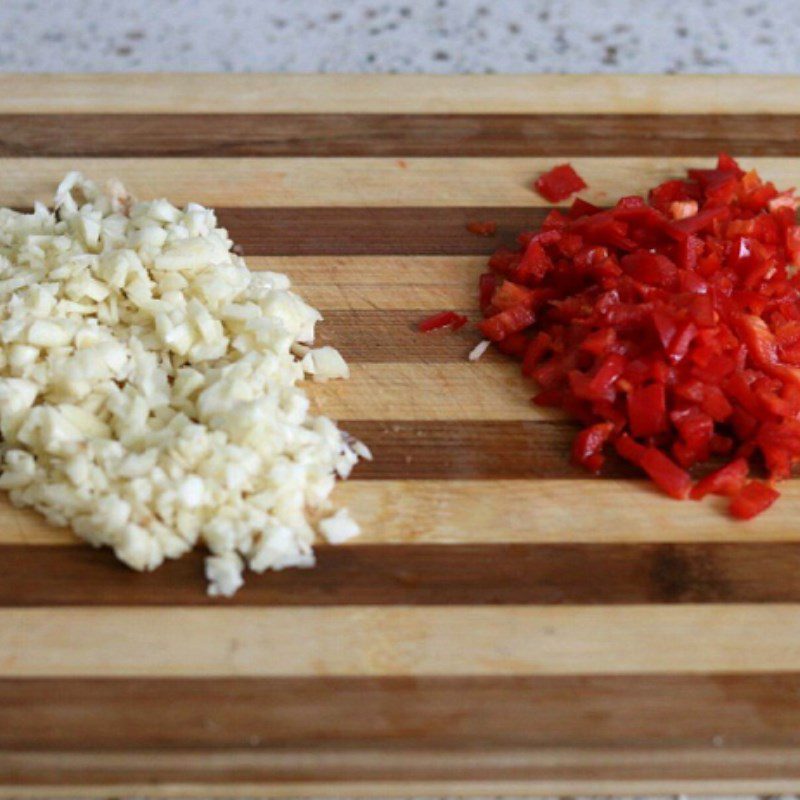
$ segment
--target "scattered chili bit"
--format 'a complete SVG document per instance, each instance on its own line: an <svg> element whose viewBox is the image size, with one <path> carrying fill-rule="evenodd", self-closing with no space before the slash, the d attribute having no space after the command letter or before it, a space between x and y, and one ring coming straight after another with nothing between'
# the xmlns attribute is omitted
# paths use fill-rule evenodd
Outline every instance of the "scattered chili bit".
<svg viewBox="0 0 800 800"><path fill-rule="evenodd" d="M540 176L534 183L534 187L538 193L550 202L559 202L588 186L568 162L557 166Z"/></svg>
<svg viewBox="0 0 800 800"><path fill-rule="evenodd" d="M772 505L779 496L778 492L773 488L762 482L750 480L732 500L730 506L730 512L734 517L745 520L749 519L761 513Z"/></svg>
<svg viewBox="0 0 800 800"><path fill-rule="evenodd" d="M646 197L625 197L606 210L577 198L567 212L551 210L539 230L520 233L517 247L497 250L480 280L481 333L501 350L521 361L523 374L538 383L535 404L563 408L585 426L573 442L572 459L594 473L601 469L607 447L643 470L664 493L679 499L717 494L731 498L730 514L746 520L767 509L779 495L772 484L788 477L800 461L800 269L800 233L793 190L782 192L723 153L713 169L690 169L686 180L670 180L653 188ZM568 165L561 165L537 180L537 188L547 199L560 200L585 185ZM692 469L720 458L727 463L693 484ZM747 480L754 462L764 465L769 481Z"/></svg>
<svg viewBox="0 0 800 800"><path fill-rule="evenodd" d="M467 223L466 227L469 232L481 237L490 237L496 235L497 229L497 222L493 221L471 221Z"/></svg>
<svg viewBox="0 0 800 800"><path fill-rule="evenodd" d="M428 332L443 328L448 327L455 331L461 328L468 322L468 318L453 311L443 311L430 316L419 323L418 327L421 332Z"/></svg>

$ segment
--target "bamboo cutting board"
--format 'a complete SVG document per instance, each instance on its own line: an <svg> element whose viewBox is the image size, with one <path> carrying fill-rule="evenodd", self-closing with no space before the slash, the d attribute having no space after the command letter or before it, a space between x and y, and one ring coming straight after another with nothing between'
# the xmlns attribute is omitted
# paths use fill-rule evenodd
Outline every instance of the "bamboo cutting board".
<svg viewBox="0 0 800 800"><path fill-rule="evenodd" d="M787 482L782 501L752 524L733 524L715 505L666 500L619 465L598 480L569 465L570 422L533 406L516 366L492 352L475 365L465 359L478 337L471 331L421 337L413 326L430 312L450 307L474 314L475 283L488 251L547 213L529 183L541 170L569 158L590 185L586 198L601 203L641 190L727 149L782 186L800 184L800 78L118 76L30 77L0 76L0 205L24 206L50 196L59 176L76 167L98 180L118 175L137 195L211 204L255 268L287 271L305 298L325 311L322 339L341 348L353 367L351 381L312 388L318 406L372 446L376 457L336 491L364 526L364 536L342 548L320 547L317 569L252 576L233 601L206 598L199 553L149 575L134 574L28 513L0 504L0 794L238 795L752 791L780 793L800 789L800 486ZM463 229L470 219L497 219L497 240L476 239Z"/></svg>

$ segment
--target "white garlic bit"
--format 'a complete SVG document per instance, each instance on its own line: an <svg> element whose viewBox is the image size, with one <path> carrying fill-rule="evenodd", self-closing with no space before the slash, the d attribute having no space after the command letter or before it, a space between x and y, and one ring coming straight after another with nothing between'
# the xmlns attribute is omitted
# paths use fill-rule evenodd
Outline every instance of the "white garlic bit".
<svg viewBox="0 0 800 800"><path fill-rule="evenodd" d="M489 340L482 340L472 349L468 355L468 360L472 362L478 361L482 357L489 347L491 343Z"/></svg>

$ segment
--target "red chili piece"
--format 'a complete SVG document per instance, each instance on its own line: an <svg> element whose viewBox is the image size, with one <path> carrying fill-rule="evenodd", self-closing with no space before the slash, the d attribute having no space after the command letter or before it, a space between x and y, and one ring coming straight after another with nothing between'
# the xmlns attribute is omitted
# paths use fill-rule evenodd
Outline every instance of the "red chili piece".
<svg viewBox="0 0 800 800"><path fill-rule="evenodd" d="M768 509L780 496L778 491L764 483L756 481L750 481L741 490L732 500L730 506L730 512L734 517L745 520L750 519Z"/></svg>
<svg viewBox="0 0 800 800"><path fill-rule="evenodd" d="M598 423L582 430L574 439L572 449L572 456L575 463L585 466L590 472L598 472L605 460L601 450L615 429L612 423Z"/></svg>
<svg viewBox="0 0 800 800"><path fill-rule="evenodd" d="M490 237L495 235L497 231L497 223L494 221L469 221L466 226L468 231L478 236L485 237Z"/></svg>
<svg viewBox="0 0 800 800"><path fill-rule="evenodd" d="M433 315L420 322L418 327L421 332L428 332L447 327L453 330L457 330L464 326L468 321L467 317L458 314L453 311L444 311Z"/></svg>
<svg viewBox="0 0 800 800"><path fill-rule="evenodd" d="M587 185L570 164L566 163L557 166L540 176L534 183L534 187L538 193L550 202L560 202L573 194L586 188Z"/></svg>
<svg viewBox="0 0 800 800"><path fill-rule="evenodd" d="M708 494L731 496L739 493L745 484L749 469L748 461L744 458L738 458L718 469L696 483L691 492L691 498L700 500Z"/></svg>
<svg viewBox="0 0 800 800"><path fill-rule="evenodd" d="M665 181L643 197L622 197L613 208L601 209L578 198L568 211L550 210L540 229L521 232L517 247L497 250L480 282L481 331L503 351L522 361L522 372L538 384L535 404L562 408L584 426L573 443L572 459L594 473L601 468L607 446L643 470L666 493L679 499L716 494L731 497L730 513L746 519L766 509L778 496L771 483L788 477L800 462L800 269L800 229L795 218L796 201L792 191L782 192L723 153L714 168L690 170L686 179ZM537 190L555 203L585 185L567 164L556 167L536 181ZM692 485L691 469L721 456L728 462ZM769 482L748 481L751 459L766 466Z"/></svg>

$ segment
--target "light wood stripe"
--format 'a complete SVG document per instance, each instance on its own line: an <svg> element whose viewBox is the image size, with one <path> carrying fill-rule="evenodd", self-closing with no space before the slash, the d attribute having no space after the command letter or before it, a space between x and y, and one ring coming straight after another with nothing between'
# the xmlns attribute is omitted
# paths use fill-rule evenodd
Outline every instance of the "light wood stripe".
<svg viewBox="0 0 800 800"><path fill-rule="evenodd" d="M239 606L278 607L401 605L425 606L588 605L719 603L800 603L800 544L771 542L759 544L743 543L602 545L598 544L434 544L319 546L315 570L288 570L248 576L246 584L229 603ZM110 551L71 547L3 546L0 550L5 572L0 584L0 607L97 606L219 606L217 599L207 597L203 574L204 553L198 552L163 566L153 574L134 573L119 564Z"/></svg>
<svg viewBox="0 0 800 800"><path fill-rule="evenodd" d="M585 113L737 114L742 113L800 114L800 80L794 76L756 76L694 75L670 76L622 75L468 75L458 76L380 75L229 75L219 74L36 75L0 74L0 113L174 113L177 108L186 113Z"/></svg>
<svg viewBox="0 0 800 800"><path fill-rule="evenodd" d="M471 754L451 767L454 779L343 780L313 780L275 782L273 761L263 764L264 780L237 781L234 775L220 783L209 770L218 764L213 754L179 754L164 768L161 757L155 765L152 754L91 754L92 767L87 778L84 754L65 753L55 755L32 752L0 754L0 768L13 773L15 783L0 787L1 798L74 798L77 792L81 797L102 798L114 795L129 797L180 798L205 797L211 784L216 798L289 798L462 797L517 796L536 797L601 795L664 795L681 794L712 795L783 795L796 794L800 783L790 754L759 753L742 761L738 752L729 760L706 759L695 769L696 752L672 750L668 758L679 760L683 768L662 770L667 776L655 779L642 777L651 762L650 754L618 757L614 752L590 751L592 757L578 760L573 753L559 757L551 753L544 759L530 755L539 767L536 779L469 779L463 777L465 765L482 766L483 759L473 759ZM316 757L314 751L284 754L294 761ZM406 775L411 767L407 760L400 766L394 757L391 764ZM625 762L625 771L611 772L608 764ZM141 783L139 776L147 764L151 782ZM338 753L333 756L340 763L353 753ZM719 778L719 774L741 773L741 777ZM121 772L127 777L120 779L106 777ZM587 776L579 778L566 776L569 771ZM184 767L178 779L176 766L179 762ZM188 766L193 777L185 779ZM52 782L44 783L43 772ZM97 772L105 776L98 783ZM684 777L700 773L703 777ZM597 774L612 774L598 779Z"/></svg>
<svg viewBox="0 0 800 800"><path fill-rule="evenodd" d="M258 759L264 779L238 780L234 774L220 782L211 770L220 766L215 753L181 753L166 759L149 753L91 754L92 766L84 753L41 754L35 751L0 754L0 769L14 776L14 782L0 787L0 797L15 800L22 798L70 798L79 797L104 798L114 795L125 797L183 798L205 797L211 785L216 798L266 798L487 797L491 796L562 797L605 795L669 795L678 794L715 795L783 795L796 794L800 783L792 753L735 753L725 758L699 758L696 751L673 750L664 756L681 764L676 769L647 753L622 754L594 749L579 753L529 753L529 760L537 766L535 779L463 778L465 766L483 767L485 759L470 754L455 760L442 759L456 777L449 779L428 779L366 780L361 777L340 781L310 779L275 782L275 760ZM401 774L408 775L414 761L430 764L430 760L415 754L402 760L390 752L375 757L376 762L387 762ZM281 761L294 763L319 760L315 750L282 754ZM351 751L332 754L339 766L348 758L364 768ZM644 777L652 764L661 778ZM142 783L140 777L146 764L150 781ZM232 762L241 771L241 758ZM499 754L493 751L491 758L497 763ZM226 758L242 754L225 753Z"/></svg>
<svg viewBox="0 0 800 800"><path fill-rule="evenodd" d="M306 156L483 157L588 155L593 156L715 156L722 150L744 155L800 155L800 120L797 115L738 114L715 118L705 115L531 114L517 115L499 114L199 114L171 113L163 114L0 114L0 157L247 157Z"/></svg>
<svg viewBox="0 0 800 800"><path fill-rule="evenodd" d="M245 609L241 608L166 609L90 608L3 609L0 613L0 677L119 677L418 676L540 675L783 672L800 669L800 605L712 605L584 607L358 607Z"/></svg>
<svg viewBox="0 0 800 800"><path fill-rule="evenodd" d="M725 512L725 499L708 498L701 503L690 501L679 502L658 493L650 484L641 481L592 479L480 481L461 480L361 481L356 478L339 484L333 496L337 503L349 506L363 527L363 535L346 546L369 544L613 543L720 542L800 542L800 529L796 523L800 501L800 481L781 483L782 499L766 513L745 524L733 521ZM0 545L62 545L79 544L68 530L53 528L32 511L15 509L4 496L0 500Z"/></svg>
<svg viewBox="0 0 800 800"><path fill-rule="evenodd" d="M463 363L406 364L402 363L355 363L350 365L350 379L343 381L334 381L313 387L312 399L325 414L334 418L357 418L367 420L520 420L556 419L558 411L536 407L530 401L536 386L521 378L518 363L495 360L468 362L466 358L470 348L466 345Z"/></svg>
<svg viewBox="0 0 800 800"><path fill-rule="evenodd" d="M476 306L478 276L487 269L485 256L322 256L248 256L246 261L252 271L271 270L285 273L291 278L294 289L315 307L325 310L364 310L375 309L398 310L414 309L437 310L448 308L470 309Z"/></svg>
<svg viewBox="0 0 800 800"><path fill-rule="evenodd" d="M430 312L446 309L456 309L467 310L476 305L477 291L477 277L485 268L485 263L481 268L465 270L462 283L422 284L417 286L391 283L381 284L348 284L319 282L312 284L295 283L295 289L307 302L324 312L330 310L365 311L376 309L404 311L411 309Z"/></svg>
<svg viewBox="0 0 800 800"><path fill-rule="evenodd" d="M551 747L532 750L507 747L463 751L444 749L437 750L362 747L343 749L312 747L254 753L252 748L227 751L177 749L165 752L139 751L10 751L0 754L0 774L14 777L0 788L0 797L66 797L85 796L207 797L211 786L215 797L384 797L517 796L644 795L744 793L794 794L800 782L800 768L796 748L650 748L636 749ZM62 786L68 782L71 789L69 795Z"/></svg>
<svg viewBox="0 0 800 800"><path fill-rule="evenodd" d="M733 521L726 515L724 498L707 498L704 502L676 501L663 495L643 481L586 479L580 480L482 481L347 481L337 486L336 501L348 505L363 524L365 536L357 541L439 543L518 542L690 542L733 541L760 542L800 540L800 528L795 524L800 506L800 482L791 481L781 484L782 499L766 513L746 524Z"/></svg>
<svg viewBox="0 0 800 800"><path fill-rule="evenodd" d="M317 411L336 419L354 418L369 421L397 420L401 421L420 420L436 421L461 420L541 421L563 418L557 410L535 407L529 400L536 390L534 384L521 378L518 363L492 358L473 363L466 360L471 344L465 341L463 360L456 363L350 363L350 379L319 384L308 382L307 388Z"/></svg>
<svg viewBox="0 0 800 800"><path fill-rule="evenodd" d="M471 256L337 255L287 256L275 255L271 256L246 256L247 265L254 271L269 270L283 272L289 275L295 285L316 289L334 284L349 290L354 287L392 287L391 292L400 288L433 287L441 285L460 286L478 276L485 268L487 258L481 255ZM325 308L335 308L339 306L321 304ZM388 297L375 302L391 302Z"/></svg>
<svg viewBox="0 0 800 800"><path fill-rule="evenodd" d="M35 200L50 201L56 184L68 171L76 169L101 182L117 176L140 198L165 196L177 204L194 201L215 206L272 207L423 206L439 207L498 206L547 207L551 205L530 188L533 179L562 159L553 156L524 158L436 158L399 160L382 158L176 158L64 159L36 158L0 159L3 181L0 187L0 204L27 207ZM569 158L590 187L581 195L592 202L607 203L620 196L641 193L665 179L683 175L689 166L708 167L708 158L630 157L608 158ZM784 187L800 184L800 159L784 158L748 158L744 164Z"/></svg>

